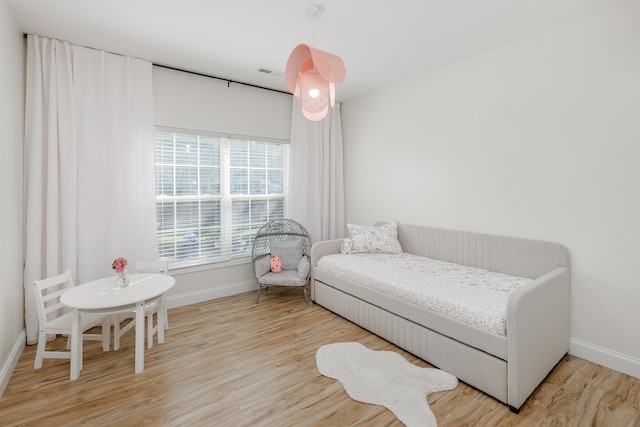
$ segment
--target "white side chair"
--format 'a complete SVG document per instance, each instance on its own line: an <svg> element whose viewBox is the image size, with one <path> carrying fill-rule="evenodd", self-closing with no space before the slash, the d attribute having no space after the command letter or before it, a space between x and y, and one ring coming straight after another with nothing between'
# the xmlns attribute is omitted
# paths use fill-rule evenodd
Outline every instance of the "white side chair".
<svg viewBox="0 0 640 427"><path fill-rule="evenodd" d="M70 345L72 332L71 327L72 323L71 310L63 305L60 301L60 296L67 290L74 286L73 280L69 270L64 273L34 282L34 292L39 321L39 336L34 368L38 369L42 367L44 358L71 359ZM101 324L102 330L101 334L82 334L82 340L97 340L102 341L103 351L108 351L110 334L109 317L83 314L81 318L80 330L83 332ZM47 335L56 335L59 334L67 335L67 351L46 351Z"/></svg>
<svg viewBox="0 0 640 427"><path fill-rule="evenodd" d="M168 321L167 310L164 295L158 299L162 299L162 301L157 300L145 305L145 314L147 321L147 334L148 348L152 348L153 344L153 337L158 331L158 321L154 327L153 322L154 313L158 318L157 311L159 306L163 306L164 330L168 329ZM121 313L114 316L114 349L118 350L120 346L120 337L131 329L135 323L135 312L131 311L125 313ZM161 260L159 261L136 261L135 273L155 273L168 274L168 260ZM120 328L121 322L129 318L132 320L122 328Z"/></svg>

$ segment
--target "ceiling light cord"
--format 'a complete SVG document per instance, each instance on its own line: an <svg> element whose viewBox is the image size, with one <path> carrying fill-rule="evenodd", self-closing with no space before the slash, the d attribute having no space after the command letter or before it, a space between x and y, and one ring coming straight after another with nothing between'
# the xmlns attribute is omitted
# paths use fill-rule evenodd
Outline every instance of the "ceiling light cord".
<svg viewBox="0 0 640 427"><path fill-rule="evenodd" d="M315 4L308 7L305 11L306 16L313 21L312 30L312 45L316 47L316 27L318 19L321 17L325 10L324 6L319 4Z"/></svg>

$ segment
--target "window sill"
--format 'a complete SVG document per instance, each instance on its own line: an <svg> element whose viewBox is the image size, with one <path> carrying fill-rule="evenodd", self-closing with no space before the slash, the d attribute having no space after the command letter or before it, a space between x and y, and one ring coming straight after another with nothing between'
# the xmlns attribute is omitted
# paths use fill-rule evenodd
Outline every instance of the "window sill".
<svg viewBox="0 0 640 427"><path fill-rule="evenodd" d="M250 264L251 261L250 257L244 257L226 261L211 262L183 264L172 267L170 264L169 271L172 276L176 276L198 272L230 267L241 265Z"/></svg>

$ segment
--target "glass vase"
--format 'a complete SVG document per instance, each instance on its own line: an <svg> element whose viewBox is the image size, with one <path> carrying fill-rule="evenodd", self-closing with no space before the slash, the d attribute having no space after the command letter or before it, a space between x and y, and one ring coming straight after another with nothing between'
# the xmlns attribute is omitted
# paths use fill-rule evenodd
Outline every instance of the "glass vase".
<svg viewBox="0 0 640 427"><path fill-rule="evenodd" d="M117 274L116 280L118 287L125 287L129 285L129 279L127 273L127 269L124 269L122 272Z"/></svg>

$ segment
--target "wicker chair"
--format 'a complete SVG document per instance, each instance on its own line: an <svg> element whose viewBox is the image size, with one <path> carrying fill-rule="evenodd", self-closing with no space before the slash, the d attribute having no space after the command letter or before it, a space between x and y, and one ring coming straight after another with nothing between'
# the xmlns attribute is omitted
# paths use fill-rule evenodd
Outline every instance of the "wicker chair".
<svg viewBox="0 0 640 427"><path fill-rule="evenodd" d="M270 221L260 228L255 236L252 252L252 266L259 285L256 303L258 303L262 289L273 285L284 286L298 286L303 288L305 300L308 304L306 287L310 274L310 263L311 239L307 230L299 223L290 219L276 219ZM281 259L282 269L280 273L271 272L270 263L272 256L277 256Z"/></svg>

